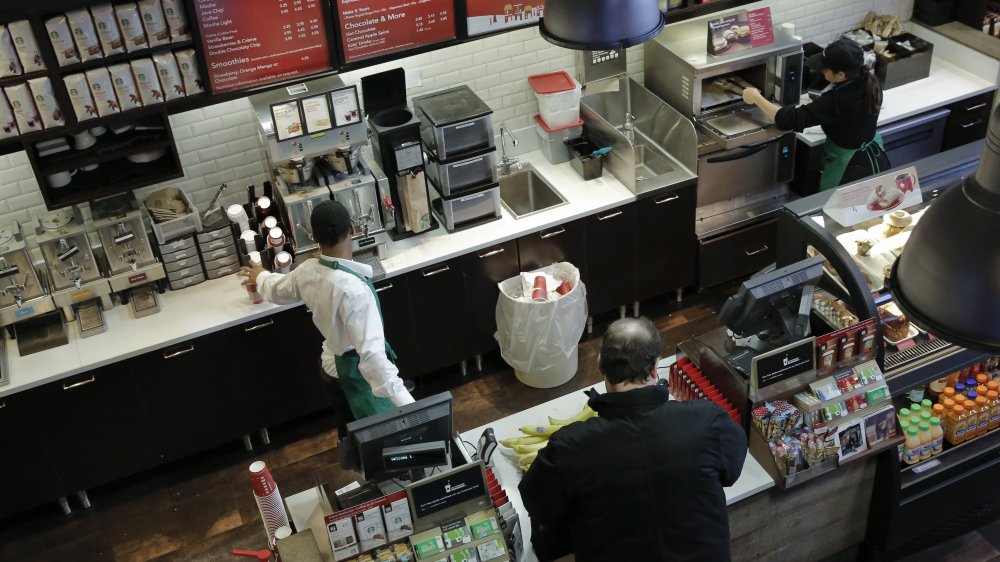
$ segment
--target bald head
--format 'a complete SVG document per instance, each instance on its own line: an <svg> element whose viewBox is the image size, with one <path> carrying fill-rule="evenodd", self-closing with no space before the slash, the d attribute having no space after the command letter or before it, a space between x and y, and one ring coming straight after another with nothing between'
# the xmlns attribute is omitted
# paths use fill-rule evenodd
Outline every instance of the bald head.
<svg viewBox="0 0 1000 562"><path fill-rule="evenodd" d="M599 365L602 372L613 385L627 382L640 382L648 378L655 367L663 342L657 329L647 318L625 318L614 322L608 329L604 336L601 349Z"/></svg>

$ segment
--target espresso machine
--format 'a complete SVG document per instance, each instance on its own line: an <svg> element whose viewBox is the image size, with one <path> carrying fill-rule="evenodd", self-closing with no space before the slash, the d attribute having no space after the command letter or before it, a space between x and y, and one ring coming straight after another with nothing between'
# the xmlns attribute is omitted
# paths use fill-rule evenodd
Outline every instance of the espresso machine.
<svg viewBox="0 0 1000 562"><path fill-rule="evenodd" d="M76 321L82 338L104 332L106 328L102 311L110 310L113 305L111 297L111 286L102 273L92 248L82 216L77 207L68 207L54 212L40 219L36 232L36 240L41 249L52 291L52 298L56 306L62 309L65 320L69 322Z"/></svg>
<svg viewBox="0 0 1000 562"><path fill-rule="evenodd" d="M106 275L112 291L118 294L124 304L130 303L134 316L138 318L158 312L160 308L157 292L163 293L162 281L166 276L165 269L153 252L138 203L130 192L92 201L90 205L93 222L98 233L108 264Z"/></svg>
<svg viewBox="0 0 1000 562"><path fill-rule="evenodd" d="M300 84L296 93L289 93L290 88L250 96L250 101L258 115L259 135L265 147L273 186L273 194L280 210L284 231L291 237L296 262L318 249L318 244L312 237L310 219L313 208L324 200L336 199L345 205L351 215L354 228L353 245L354 259L372 265L377 276L383 271L379 260L387 257L386 248L389 240L383 218L385 205L389 202L387 178L374 160L366 142L364 117L360 110L356 86L346 86L339 77L334 76ZM272 108L277 105L288 108L290 104L299 104L306 134L279 141ZM321 121L324 102L329 118L327 128L315 132Z"/></svg>
<svg viewBox="0 0 1000 562"><path fill-rule="evenodd" d="M37 325L45 328L42 332L52 331L51 322L42 319L52 317L48 313L54 312L56 308L48 291L32 262L20 224L16 222L12 225L0 226L0 326L6 326L11 337L16 337L15 324L28 324ZM38 331L33 328L19 332ZM63 332L62 343L65 343L65 336Z"/></svg>

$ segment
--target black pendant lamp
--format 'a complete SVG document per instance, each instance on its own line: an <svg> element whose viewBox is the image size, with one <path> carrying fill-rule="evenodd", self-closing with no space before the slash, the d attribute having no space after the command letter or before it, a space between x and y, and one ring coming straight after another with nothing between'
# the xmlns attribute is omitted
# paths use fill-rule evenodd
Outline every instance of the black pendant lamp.
<svg viewBox="0 0 1000 562"><path fill-rule="evenodd" d="M896 304L912 320L935 335L962 347L989 353L1000 353L1000 113L993 111L984 149L977 172L967 177L962 185L951 188L935 200L912 231L904 251L892 268L890 285Z"/></svg>
<svg viewBox="0 0 1000 562"><path fill-rule="evenodd" d="M664 25L664 18L659 6L659 0L545 0L544 16L540 23L540 33L547 41L561 47L578 50L608 50L625 48L643 43L657 37Z"/></svg>

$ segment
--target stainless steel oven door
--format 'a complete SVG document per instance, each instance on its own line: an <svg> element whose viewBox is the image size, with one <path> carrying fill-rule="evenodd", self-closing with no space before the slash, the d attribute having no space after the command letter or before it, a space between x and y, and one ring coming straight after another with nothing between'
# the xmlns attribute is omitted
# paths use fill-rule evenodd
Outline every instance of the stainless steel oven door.
<svg viewBox="0 0 1000 562"><path fill-rule="evenodd" d="M794 166L794 134L790 134L753 145L706 154L699 158L696 219L696 230L700 237L719 233L779 208L787 200L788 186Z"/></svg>

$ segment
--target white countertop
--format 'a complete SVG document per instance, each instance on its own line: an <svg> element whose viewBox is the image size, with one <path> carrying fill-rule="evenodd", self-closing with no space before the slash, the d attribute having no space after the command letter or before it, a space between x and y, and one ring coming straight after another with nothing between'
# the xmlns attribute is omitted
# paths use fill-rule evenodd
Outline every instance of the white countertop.
<svg viewBox="0 0 1000 562"><path fill-rule="evenodd" d="M252 306L236 275L160 295L161 311L140 319L131 318L130 306L118 304L105 313L106 332L87 338L80 338L76 323L67 323L68 344L24 357L19 356L16 341L6 340L7 369L10 383L0 387L0 397L9 395L174 344L266 316L297 305L278 306L267 303ZM567 204L515 220L505 208L501 219L450 234L443 228L404 240L388 243L388 258L382 261L388 277L398 275L492 245L615 207L635 200L634 194L606 171L601 178L585 182L567 163L556 165L550 164L539 150L519 156L520 161L531 165L563 195Z"/></svg>
<svg viewBox="0 0 1000 562"><path fill-rule="evenodd" d="M460 438L473 444L477 443L480 436L487 427L493 428L497 441L522 435L518 428L525 425L536 425L543 422L547 423L547 417L568 418L578 413L587 401L586 395L581 391L574 391L568 394L460 434ZM498 445L492 459L493 471L518 513L525 551L521 562L533 562L537 560L530 546L531 524L523 505L518 487L522 474L517 465L516 456L511 449ZM724 489L728 506L775 486L774 480L748 451L741 475L734 485ZM663 371L675 359L671 357L660 362L657 369ZM605 389L603 382L592 387L603 393Z"/></svg>

